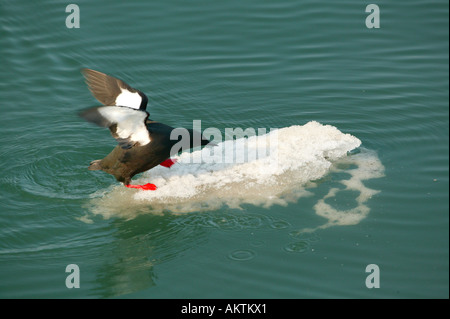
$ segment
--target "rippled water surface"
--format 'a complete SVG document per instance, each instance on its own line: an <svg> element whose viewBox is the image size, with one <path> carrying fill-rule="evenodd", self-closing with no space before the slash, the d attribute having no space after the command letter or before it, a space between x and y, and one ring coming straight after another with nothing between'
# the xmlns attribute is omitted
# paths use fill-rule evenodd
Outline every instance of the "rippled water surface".
<svg viewBox="0 0 450 319"><path fill-rule="evenodd" d="M449 247L449 144L448 1L379 1L381 28L367 29L365 5L359 1L124 1L78 1L81 28L66 28L66 4L55 1L7 1L0 2L0 131L2 138L0 152L0 288L1 298L101 298L105 297L184 298L449 298ZM126 189L105 173L86 170L90 161L106 156L116 143L107 130L88 124L76 115L78 110L99 104L87 89L79 69L89 67L115 76L148 94L150 117L176 127L192 127L192 120L201 120L202 128L216 127L224 136L227 128L266 128L268 136L238 137L228 145L233 149L245 144L247 150L276 144L266 142L270 134L278 134L277 145L269 155L229 164L191 163L202 153L183 154L172 168L159 167L134 177L134 183L155 183L160 188L156 192ZM80 268L80 288L67 289L65 268L72 263ZM380 288L367 289L365 268L372 263L380 268Z"/></svg>

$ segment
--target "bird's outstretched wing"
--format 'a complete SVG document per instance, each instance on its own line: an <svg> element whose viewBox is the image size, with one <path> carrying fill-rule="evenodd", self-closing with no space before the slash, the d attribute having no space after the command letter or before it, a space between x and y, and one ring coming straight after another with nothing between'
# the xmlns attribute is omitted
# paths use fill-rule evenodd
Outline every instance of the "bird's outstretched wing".
<svg viewBox="0 0 450 319"><path fill-rule="evenodd" d="M135 109L145 110L148 102L148 98L144 93L129 86L128 84L121 80L110 76L101 72L85 68L81 70L81 71L85 78L88 86L94 97L104 105L109 106L123 106Z"/></svg>
<svg viewBox="0 0 450 319"><path fill-rule="evenodd" d="M101 106L87 109L80 112L79 115L88 121L103 127L108 127L110 130L112 135L117 141L120 147L124 149L129 149L135 146L141 146L146 145L151 142L150 136L145 123L149 115L146 111L133 109L132 108L117 106Z"/></svg>

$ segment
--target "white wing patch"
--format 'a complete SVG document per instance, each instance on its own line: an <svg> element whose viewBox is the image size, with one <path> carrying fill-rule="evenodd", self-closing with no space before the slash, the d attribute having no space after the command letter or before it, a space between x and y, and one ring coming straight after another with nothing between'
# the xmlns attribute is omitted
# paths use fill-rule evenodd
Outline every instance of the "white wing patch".
<svg viewBox="0 0 450 319"><path fill-rule="evenodd" d="M126 144L131 146L137 143L141 146L146 145L151 141L145 122L148 114L144 111L136 110L124 107L114 106L105 106L97 109L101 116L113 125L116 124L115 134L117 135L116 139L126 141Z"/></svg>
<svg viewBox="0 0 450 319"><path fill-rule="evenodd" d="M133 93L125 89L121 88L121 93L117 96L115 101L115 105L119 106L123 106L135 109L139 109L141 104L142 100L141 96L136 92Z"/></svg>

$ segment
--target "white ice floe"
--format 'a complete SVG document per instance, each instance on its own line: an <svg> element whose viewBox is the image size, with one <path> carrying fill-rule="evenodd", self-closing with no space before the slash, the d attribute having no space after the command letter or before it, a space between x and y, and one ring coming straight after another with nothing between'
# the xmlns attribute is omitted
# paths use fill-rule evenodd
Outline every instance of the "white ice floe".
<svg viewBox="0 0 450 319"><path fill-rule="evenodd" d="M92 199L91 211L106 218L113 217L133 218L142 213L158 213L169 212L177 214L193 212L215 210L225 206L232 208L239 208L244 204L268 207L275 205L286 205L312 193L307 189L315 186L314 182L331 172L343 170L350 175L350 179L342 179L343 188L330 188L328 194L318 200L314 207L317 214L325 218L326 222L319 228L324 228L332 225L353 224L357 223L367 215L369 210L365 203L376 192L366 187L362 181L383 176L384 168L375 153L364 150L356 154L348 155L350 151L357 149L362 144L359 139L349 134L342 133L335 127L313 121L301 126L292 126L274 130L264 135L226 141L213 148L207 148L181 154L178 158L178 162L169 169L159 166L148 171L133 180L133 184L153 183L159 188L155 191L130 190L120 185L115 186L105 194ZM356 200L357 206L347 211L340 211L327 204L326 199L337 195L344 190L351 190L361 193ZM346 169L338 169L335 163L345 163Z"/></svg>

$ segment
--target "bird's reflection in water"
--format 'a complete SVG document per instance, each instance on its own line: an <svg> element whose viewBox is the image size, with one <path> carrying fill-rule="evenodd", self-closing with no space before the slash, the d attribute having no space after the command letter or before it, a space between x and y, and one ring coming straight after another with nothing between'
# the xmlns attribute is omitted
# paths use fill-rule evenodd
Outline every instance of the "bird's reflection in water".
<svg viewBox="0 0 450 319"><path fill-rule="evenodd" d="M164 216L144 215L131 220L116 220L112 223L116 230L112 237L113 242L110 251L106 252L109 262L100 266L97 272L95 281L98 285L94 292L95 297L115 297L143 290L155 285L156 276L154 267L167 262L171 260L187 249L199 244L205 239L205 230L189 227L185 227L179 223L175 222L176 216Z"/></svg>

